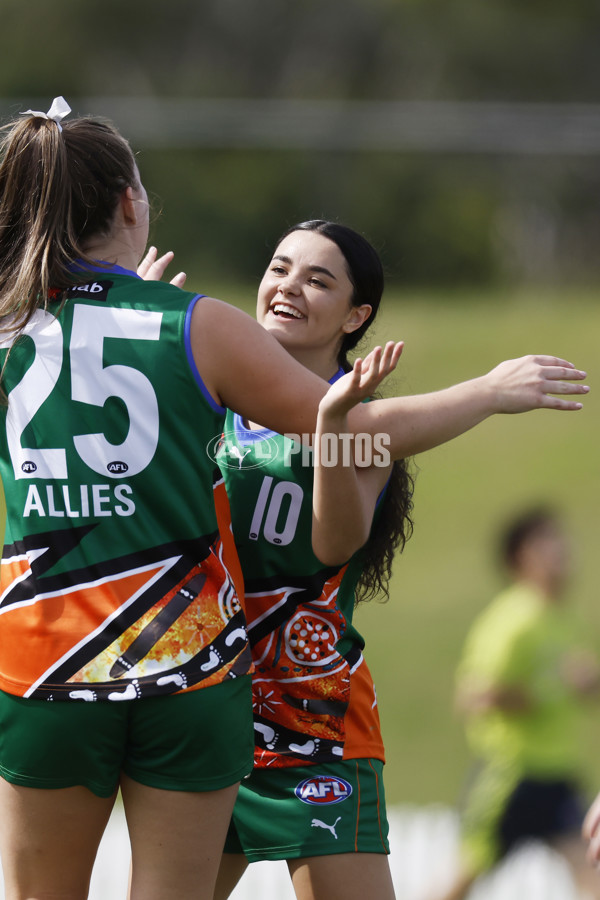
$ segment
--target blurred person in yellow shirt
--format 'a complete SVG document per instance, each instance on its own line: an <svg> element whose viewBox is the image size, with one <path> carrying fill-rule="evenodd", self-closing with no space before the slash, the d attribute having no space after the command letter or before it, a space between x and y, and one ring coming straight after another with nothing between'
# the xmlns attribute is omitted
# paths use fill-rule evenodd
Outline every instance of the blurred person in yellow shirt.
<svg viewBox="0 0 600 900"><path fill-rule="evenodd" d="M564 857L583 896L600 899L600 878L585 862L585 847L579 834L586 806L581 787L580 729L586 697L598 694L600 682L598 663L586 645L576 616L565 600L570 566L569 544L559 517L548 509L529 510L511 522L501 537L501 554L512 581L475 620L467 637L457 673L457 707L465 718L467 740L478 765L467 791L461 824L461 863L453 884L437 900L459 900L466 897L472 884L525 841L537 839L550 845Z"/></svg>

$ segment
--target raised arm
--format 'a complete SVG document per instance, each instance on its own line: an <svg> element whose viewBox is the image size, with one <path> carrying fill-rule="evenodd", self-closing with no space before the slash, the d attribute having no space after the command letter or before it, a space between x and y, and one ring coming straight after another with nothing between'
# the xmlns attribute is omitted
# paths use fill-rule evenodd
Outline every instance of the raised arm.
<svg viewBox="0 0 600 900"><path fill-rule="evenodd" d="M333 384L319 405L313 452L314 466L312 545L316 556L326 565L337 565L344 562L368 540L377 499L390 473L391 462L388 455L374 446L373 440L367 441L359 461L365 465L356 465L357 455L350 441L348 414L351 409L373 394L381 382L395 368L403 346L389 343L384 350L378 346L363 360L357 359L352 370Z"/></svg>

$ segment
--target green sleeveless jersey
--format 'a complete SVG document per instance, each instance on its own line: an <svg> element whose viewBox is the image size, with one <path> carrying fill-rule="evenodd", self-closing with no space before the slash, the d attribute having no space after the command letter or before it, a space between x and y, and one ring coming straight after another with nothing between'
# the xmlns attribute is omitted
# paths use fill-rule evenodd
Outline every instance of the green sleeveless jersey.
<svg viewBox="0 0 600 900"><path fill-rule="evenodd" d="M356 586L365 559L361 550L342 567L325 567L313 553L311 543L313 474L312 453L307 446L266 429L248 430L239 415L229 412L218 458L226 483L235 540L244 577L246 613L255 669L253 679L256 767L282 767L360 757L384 758L374 688L361 652L365 642L352 625Z"/></svg>
<svg viewBox="0 0 600 900"><path fill-rule="evenodd" d="M2 407L0 430L0 470L6 497L7 521L1 572L0 623L0 689L19 695L47 699L120 700L195 689L250 671L250 659L244 617L226 565L217 523L217 505L224 490L221 475L205 448L222 431L225 411L210 397L192 360L188 324L198 296L159 282L146 282L120 267L99 269L80 273L81 282L68 291L66 302L51 301L47 310L38 310L17 342L1 344L0 363L6 365L2 382L9 404Z"/></svg>

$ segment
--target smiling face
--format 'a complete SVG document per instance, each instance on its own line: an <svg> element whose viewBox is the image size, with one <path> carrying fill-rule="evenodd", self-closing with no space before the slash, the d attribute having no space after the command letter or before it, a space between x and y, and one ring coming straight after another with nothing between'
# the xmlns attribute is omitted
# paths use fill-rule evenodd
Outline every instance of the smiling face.
<svg viewBox="0 0 600 900"><path fill-rule="evenodd" d="M316 231L298 230L286 236L278 246L259 286L257 304L257 319L295 358L324 378L330 378L338 368L337 357L344 334L356 330L371 313L370 305L352 306L354 289L348 273L347 263L337 244Z"/></svg>

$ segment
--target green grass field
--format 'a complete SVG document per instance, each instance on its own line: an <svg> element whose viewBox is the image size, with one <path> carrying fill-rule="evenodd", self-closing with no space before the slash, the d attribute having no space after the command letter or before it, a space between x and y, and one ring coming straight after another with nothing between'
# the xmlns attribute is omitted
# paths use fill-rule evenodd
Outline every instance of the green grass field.
<svg viewBox="0 0 600 900"><path fill-rule="evenodd" d="M575 566L571 599L589 623L590 637L600 646L600 603L597 598L600 564L598 511L600 504L600 420L598 416L600 305L593 291L555 294L541 289L518 293L388 294L373 343L395 338L407 343L390 392L419 393L449 385L487 371L501 360L535 352L559 355L586 369L592 390L582 411L569 413L541 410L519 416L497 416L450 443L418 457L414 536L396 562L389 604L373 603L357 611L357 623L367 640L366 655L377 685L387 755L386 782L389 803L455 802L460 792L468 761L462 730L452 711L453 672L463 639L472 618L503 583L493 555L493 541L500 523L527 504L548 500L562 508L572 535ZM592 788L600 788L600 703L591 707L586 749ZM254 292L204 287L252 311L241 299Z"/></svg>

